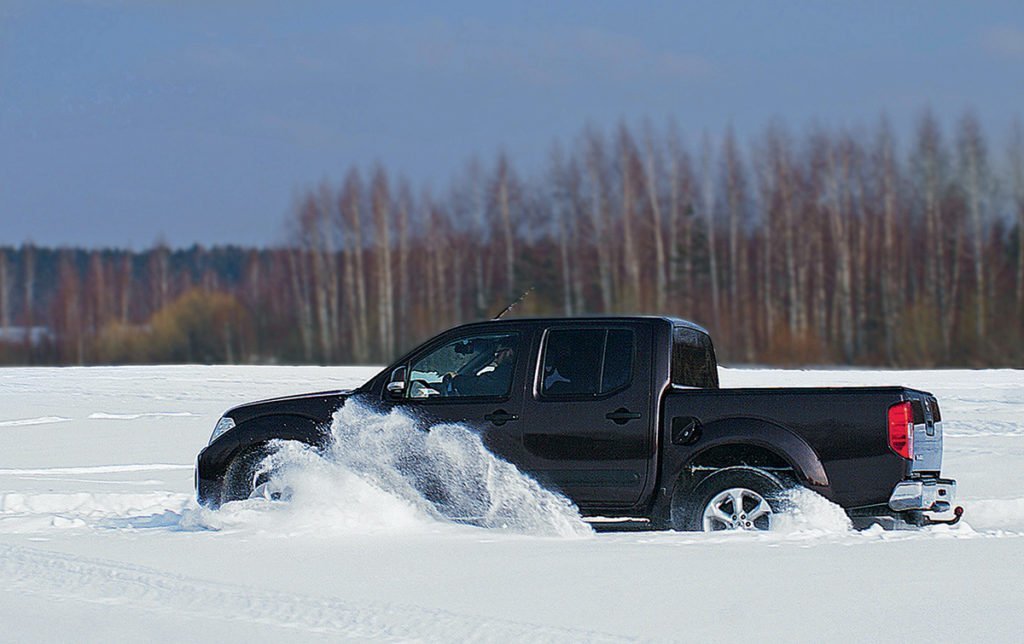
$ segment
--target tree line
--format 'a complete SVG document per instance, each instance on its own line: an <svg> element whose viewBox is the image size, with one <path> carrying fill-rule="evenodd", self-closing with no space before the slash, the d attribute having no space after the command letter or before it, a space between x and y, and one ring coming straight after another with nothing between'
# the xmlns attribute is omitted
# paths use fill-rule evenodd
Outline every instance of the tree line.
<svg viewBox="0 0 1024 644"><path fill-rule="evenodd" d="M989 141L976 117L968 112L950 129L926 111L903 142L883 117L869 129L812 128L796 134L775 123L742 144L733 131L687 137L676 126L620 125L608 132L588 127L568 146L553 145L545 168L527 178L502 153L489 163L471 160L444 191L417 188L380 165L352 169L336 183L325 182L302 193L287 219L289 233L283 242L271 248L155 248L142 252L31 247L0 249L0 361L23 363L82 363L143 361L381 363L444 327L492 316L529 289L531 293L513 310L515 315L575 315L587 313L659 313L691 318L710 329L726 363L940 366L1024 365L1024 137L1019 122L1007 137Z"/></svg>

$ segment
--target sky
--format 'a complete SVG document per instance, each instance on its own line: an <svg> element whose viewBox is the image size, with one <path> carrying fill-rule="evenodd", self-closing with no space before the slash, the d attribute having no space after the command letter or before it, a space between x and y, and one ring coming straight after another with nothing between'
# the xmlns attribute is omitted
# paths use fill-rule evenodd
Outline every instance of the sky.
<svg viewBox="0 0 1024 644"><path fill-rule="evenodd" d="M524 173L540 172L553 142L571 143L584 127L675 120L688 138L734 126L741 137L754 136L773 120L797 129L813 124L841 127L871 125L885 112L905 137L926 105L950 126L968 108L975 110L995 138L1024 110L1024 2L679 2L423 2L93 1L67 2L0 0L0 243L144 248L161 239L173 245L270 244L286 239L285 220L300 192L325 180L338 183L349 166L381 164L439 192L475 155L488 163L503 149Z"/></svg>

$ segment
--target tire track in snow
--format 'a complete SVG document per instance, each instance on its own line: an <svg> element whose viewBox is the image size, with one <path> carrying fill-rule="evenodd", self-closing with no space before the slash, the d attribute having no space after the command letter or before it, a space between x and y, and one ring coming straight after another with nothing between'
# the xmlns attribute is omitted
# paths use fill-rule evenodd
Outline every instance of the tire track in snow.
<svg viewBox="0 0 1024 644"><path fill-rule="evenodd" d="M196 466L189 464L180 464L153 463L147 464L102 465L94 466L59 467L43 468L12 468L0 469L0 475L43 475L66 474L90 474L136 472L163 470L175 470L192 469Z"/></svg>
<svg viewBox="0 0 1024 644"><path fill-rule="evenodd" d="M145 611L216 620L253 622L358 640L503 642L507 641L558 642L572 641L609 642L634 641L623 637L591 631L559 628L414 606L376 603L361 603L306 596L188 578L149 568L17 546L0 545L0 579L4 588L46 597L125 606L126 610Z"/></svg>
<svg viewBox="0 0 1024 644"><path fill-rule="evenodd" d="M172 418L195 417L200 417L200 414L185 411L183 412L151 412L129 413L115 413L97 412L90 414L87 418L90 420L136 420L146 418Z"/></svg>
<svg viewBox="0 0 1024 644"><path fill-rule="evenodd" d="M45 416L32 418L9 420L0 420L0 427L19 427L39 425L68 422L73 419L60 416Z"/></svg>

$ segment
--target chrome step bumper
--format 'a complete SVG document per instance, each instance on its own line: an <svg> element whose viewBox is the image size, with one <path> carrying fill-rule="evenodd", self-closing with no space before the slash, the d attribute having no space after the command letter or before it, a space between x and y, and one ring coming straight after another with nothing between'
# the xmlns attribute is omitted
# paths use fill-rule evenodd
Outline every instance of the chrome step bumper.
<svg viewBox="0 0 1024 644"><path fill-rule="evenodd" d="M896 485L890 497L888 505L892 510L901 512L915 510L938 512L944 512L951 509L955 500L956 492L956 481L944 479L914 479L902 481Z"/></svg>

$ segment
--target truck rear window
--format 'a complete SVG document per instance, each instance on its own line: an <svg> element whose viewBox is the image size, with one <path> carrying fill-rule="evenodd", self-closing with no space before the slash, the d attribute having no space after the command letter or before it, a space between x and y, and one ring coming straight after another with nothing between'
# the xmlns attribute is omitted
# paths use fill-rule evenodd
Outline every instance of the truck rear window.
<svg viewBox="0 0 1024 644"><path fill-rule="evenodd" d="M719 384L716 361L712 343L707 335L691 328L676 326L673 331L673 341L671 375L673 384L683 386L705 388L718 388Z"/></svg>
<svg viewBox="0 0 1024 644"><path fill-rule="evenodd" d="M634 349L634 335L631 329L590 329L553 329L548 332L544 350L542 378L539 389L542 395L549 398L590 397L607 394L628 387L632 380Z"/></svg>

